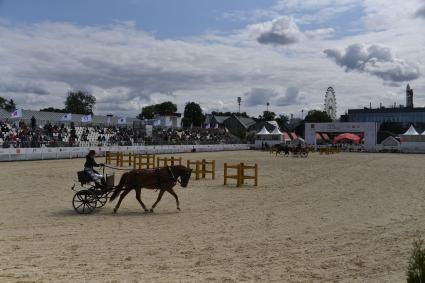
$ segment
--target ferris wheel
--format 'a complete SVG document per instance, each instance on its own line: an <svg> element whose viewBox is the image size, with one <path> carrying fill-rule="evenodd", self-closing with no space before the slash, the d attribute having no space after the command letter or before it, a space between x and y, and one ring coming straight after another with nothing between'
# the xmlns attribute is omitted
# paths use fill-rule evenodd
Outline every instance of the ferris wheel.
<svg viewBox="0 0 425 283"><path fill-rule="evenodd" d="M331 120L336 120L337 111L336 110L336 99L335 92L333 88L334 87L329 87L326 92L325 99L325 112L333 119Z"/></svg>

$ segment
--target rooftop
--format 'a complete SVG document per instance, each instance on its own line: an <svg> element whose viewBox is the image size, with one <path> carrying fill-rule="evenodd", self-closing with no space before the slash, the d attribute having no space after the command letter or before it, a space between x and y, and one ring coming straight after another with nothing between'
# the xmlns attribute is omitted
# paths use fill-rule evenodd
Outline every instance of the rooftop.
<svg viewBox="0 0 425 283"><path fill-rule="evenodd" d="M408 108L404 107L397 107L387 108L381 107L383 108L374 108L354 109L350 109L348 110L348 114L365 113L394 113L413 112L425 112L425 107Z"/></svg>

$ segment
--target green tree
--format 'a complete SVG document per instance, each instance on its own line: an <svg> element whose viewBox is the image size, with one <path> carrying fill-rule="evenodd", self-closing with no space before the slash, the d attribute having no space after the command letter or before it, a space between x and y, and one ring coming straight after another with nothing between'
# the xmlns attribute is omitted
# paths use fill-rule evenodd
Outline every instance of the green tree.
<svg viewBox="0 0 425 283"><path fill-rule="evenodd" d="M0 98L0 107L1 109L5 109L7 104L7 100L5 98L1 97Z"/></svg>
<svg viewBox="0 0 425 283"><path fill-rule="evenodd" d="M141 112L138 116L139 119L153 119L155 115L161 115L161 116L173 114L177 112L177 105L175 104L170 101L168 101L158 104L151 105L143 107Z"/></svg>
<svg viewBox="0 0 425 283"><path fill-rule="evenodd" d="M177 112L177 105L170 101L168 101L158 104L156 104L154 108L155 108L155 114L162 115L166 115L175 114L173 113Z"/></svg>
<svg viewBox="0 0 425 283"><path fill-rule="evenodd" d="M93 110L96 102L96 98L92 95L86 91L78 90L77 91L73 91L69 92L65 102L65 111L70 113L87 115L89 114L93 114Z"/></svg>
<svg viewBox="0 0 425 283"><path fill-rule="evenodd" d="M202 126L203 120L204 122L204 117L203 112L199 104L198 104L194 102L187 102L184 110L183 125L184 127L188 127L191 125L198 127Z"/></svg>
<svg viewBox="0 0 425 283"><path fill-rule="evenodd" d="M142 108L142 112L139 114L137 118L142 119L153 119L155 114L155 105L150 105Z"/></svg>
<svg viewBox="0 0 425 283"><path fill-rule="evenodd" d="M276 116L276 113L269 111L264 111L263 114L258 117L259 120L270 121L271 121L275 120Z"/></svg>
<svg viewBox="0 0 425 283"><path fill-rule="evenodd" d="M66 113L68 112L64 109L60 109L52 107L50 107L46 108L40 109L41 112L51 112L62 113Z"/></svg>
<svg viewBox="0 0 425 283"><path fill-rule="evenodd" d="M310 110L305 118L305 122L312 123L321 123L332 122L332 118L324 111L316 110Z"/></svg>
<svg viewBox="0 0 425 283"><path fill-rule="evenodd" d="M6 106L5 110L9 112L12 112L16 110L16 105L14 101L12 100L14 99L10 99Z"/></svg>
<svg viewBox="0 0 425 283"><path fill-rule="evenodd" d="M9 112L12 112L16 110L16 105L12 98L9 101L2 97L0 97L0 108L5 110Z"/></svg>
<svg viewBox="0 0 425 283"><path fill-rule="evenodd" d="M289 117L285 115L278 115L280 116L275 119L278 124L280 128L287 128L287 125L289 121Z"/></svg>
<svg viewBox="0 0 425 283"><path fill-rule="evenodd" d="M419 239L414 242L414 246L412 250L407 272L407 282L410 283L421 283L425 282L425 252L424 241L421 239Z"/></svg>

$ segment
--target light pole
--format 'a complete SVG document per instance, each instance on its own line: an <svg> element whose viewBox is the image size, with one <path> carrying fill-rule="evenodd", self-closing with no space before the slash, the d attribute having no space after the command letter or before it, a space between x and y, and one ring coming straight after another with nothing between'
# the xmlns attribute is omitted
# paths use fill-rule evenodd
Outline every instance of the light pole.
<svg viewBox="0 0 425 283"><path fill-rule="evenodd" d="M238 108L238 112L240 115L240 109L241 101L242 101L241 97L237 97Z"/></svg>
<svg viewBox="0 0 425 283"><path fill-rule="evenodd" d="M268 101L266 104L267 108L267 112L269 112L269 107L270 103Z"/></svg>
<svg viewBox="0 0 425 283"><path fill-rule="evenodd" d="M301 110L302 114L302 119L304 119L304 109Z"/></svg>

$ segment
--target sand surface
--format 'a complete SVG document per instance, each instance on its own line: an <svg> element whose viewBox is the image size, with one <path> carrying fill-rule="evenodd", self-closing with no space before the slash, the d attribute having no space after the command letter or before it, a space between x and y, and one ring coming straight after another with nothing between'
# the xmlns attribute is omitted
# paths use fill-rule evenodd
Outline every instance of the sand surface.
<svg viewBox="0 0 425 283"><path fill-rule="evenodd" d="M307 159L270 157L267 153L251 151L185 154L184 159L208 158L217 160L217 180L191 181L187 189L176 189L180 198L182 211L178 213L172 195L165 194L154 214L144 214L132 191L125 199L117 215L112 214L113 204L108 204L93 215L76 215L70 203L74 193L70 189L84 160L65 160L0 163L0 282L404 282L407 263L413 239L425 230L424 155L374 154L343 153L326 157L314 153ZM223 186L223 164L235 162L258 163L260 178L258 187ZM143 190L142 199L150 207L156 198L157 192Z"/></svg>

